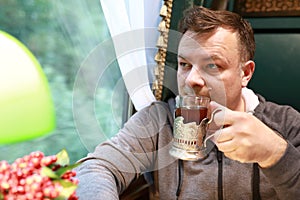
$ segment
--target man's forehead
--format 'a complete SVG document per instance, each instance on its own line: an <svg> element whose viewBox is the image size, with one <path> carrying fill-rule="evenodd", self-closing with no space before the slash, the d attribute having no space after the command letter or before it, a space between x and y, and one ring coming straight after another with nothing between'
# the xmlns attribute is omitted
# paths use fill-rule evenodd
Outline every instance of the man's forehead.
<svg viewBox="0 0 300 200"><path fill-rule="evenodd" d="M198 41L193 38L187 36L183 36L179 44L178 52L178 56L184 58L190 57L191 56L195 56L208 57L209 55L207 51L207 50L204 49Z"/></svg>
<svg viewBox="0 0 300 200"><path fill-rule="evenodd" d="M197 37L197 34L193 32L189 32L189 31L184 34L184 36L183 34L181 39L179 45L189 46L193 47L191 46L194 46L196 47L200 45L199 37Z"/></svg>
<svg viewBox="0 0 300 200"><path fill-rule="evenodd" d="M202 45L202 40L204 43L204 36L198 36L200 35L196 33L191 31L187 31L182 37L179 43L178 53L182 55L185 54L189 54L194 51L196 51L201 54L206 54Z"/></svg>
<svg viewBox="0 0 300 200"><path fill-rule="evenodd" d="M237 36L228 30L223 28L219 28L213 32L201 34L190 31L187 31L182 37L179 44L178 49L178 54L179 56L188 60L197 58L197 60L201 59L202 60L206 60L210 59L217 60L226 60L227 63L229 61L226 57L232 54L236 55L236 51L238 50L235 38Z"/></svg>

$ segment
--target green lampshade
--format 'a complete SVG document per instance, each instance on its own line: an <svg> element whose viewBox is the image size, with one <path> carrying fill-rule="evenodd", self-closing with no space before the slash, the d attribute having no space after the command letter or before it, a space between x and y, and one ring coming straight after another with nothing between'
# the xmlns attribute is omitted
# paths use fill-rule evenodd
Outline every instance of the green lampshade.
<svg viewBox="0 0 300 200"><path fill-rule="evenodd" d="M7 33L0 31L0 144L5 144L19 142L29 140L46 134L52 131L55 127L55 116L54 107L47 80L37 60L31 52L18 40Z"/></svg>

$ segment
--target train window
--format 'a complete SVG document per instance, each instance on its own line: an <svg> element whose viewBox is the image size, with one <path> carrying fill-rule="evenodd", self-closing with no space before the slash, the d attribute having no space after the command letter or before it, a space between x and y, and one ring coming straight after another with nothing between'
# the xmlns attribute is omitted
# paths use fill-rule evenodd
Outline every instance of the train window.
<svg viewBox="0 0 300 200"><path fill-rule="evenodd" d="M64 148L68 151L73 162L83 157L94 148L96 144L114 135L122 125L127 109L128 102L127 94L117 62L113 59L106 63L105 68L100 67L101 58L107 58L106 54L109 50L110 36L101 7L99 0L82 1L78 0L52 1L38 1L34 0L28 1L11 0L0 2L0 30L8 33L22 42L35 56L39 62L48 80L55 108L56 118L56 127L54 131L42 137L28 141L11 144L0 145L0 160L6 160L10 162L32 151L42 150L46 155L55 154ZM0 134L5 134L2 129ZM107 47L103 49L98 47Z"/></svg>

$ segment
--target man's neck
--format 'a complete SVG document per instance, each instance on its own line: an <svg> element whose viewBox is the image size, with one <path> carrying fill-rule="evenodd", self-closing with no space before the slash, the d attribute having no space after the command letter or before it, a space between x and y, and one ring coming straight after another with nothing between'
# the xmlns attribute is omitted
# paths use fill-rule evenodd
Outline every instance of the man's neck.
<svg viewBox="0 0 300 200"><path fill-rule="evenodd" d="M258 106L259 102L257 95L255 95L255 94L252 90L245 87L245 88L242 89L243 108L243 111L246 112L250 113L254 113L254 109Z"/></svg>

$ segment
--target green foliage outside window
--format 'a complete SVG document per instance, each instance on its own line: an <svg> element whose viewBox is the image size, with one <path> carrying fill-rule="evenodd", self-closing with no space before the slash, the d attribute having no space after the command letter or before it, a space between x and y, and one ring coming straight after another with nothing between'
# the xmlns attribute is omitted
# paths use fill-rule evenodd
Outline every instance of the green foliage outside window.
<svg viewBox="0 0 300 200"><path fill-rule="evenodd" d="M24 1L16 0L0 0L0 30L4 31L12 35L24 43L37 58L41 65L48 79L56 111L57 126L55 130L44 137L33 140L20 143L0 146L0 160L4 160L12 161L32 151L40 150L49 155L55 154L64 148L70 153L71 163L86 155L88 151L85 144L83 144L75 126L73 114L73 89L76 76L81 65L95 47L109 38L109 34L101 8L99 0L29 0ZM118 97L119 101L113 105L110 99L114 98L114 89L121 81L121 75L116 62L110 65L101 80L99 80L99 87L95 92L95 115L106 137L101 139L104 140L114 135L121 126L123 105L122 98ZM112 109L120 113L114 113L110 110ZM82 106L86 103L82 101Z"/></svg>

